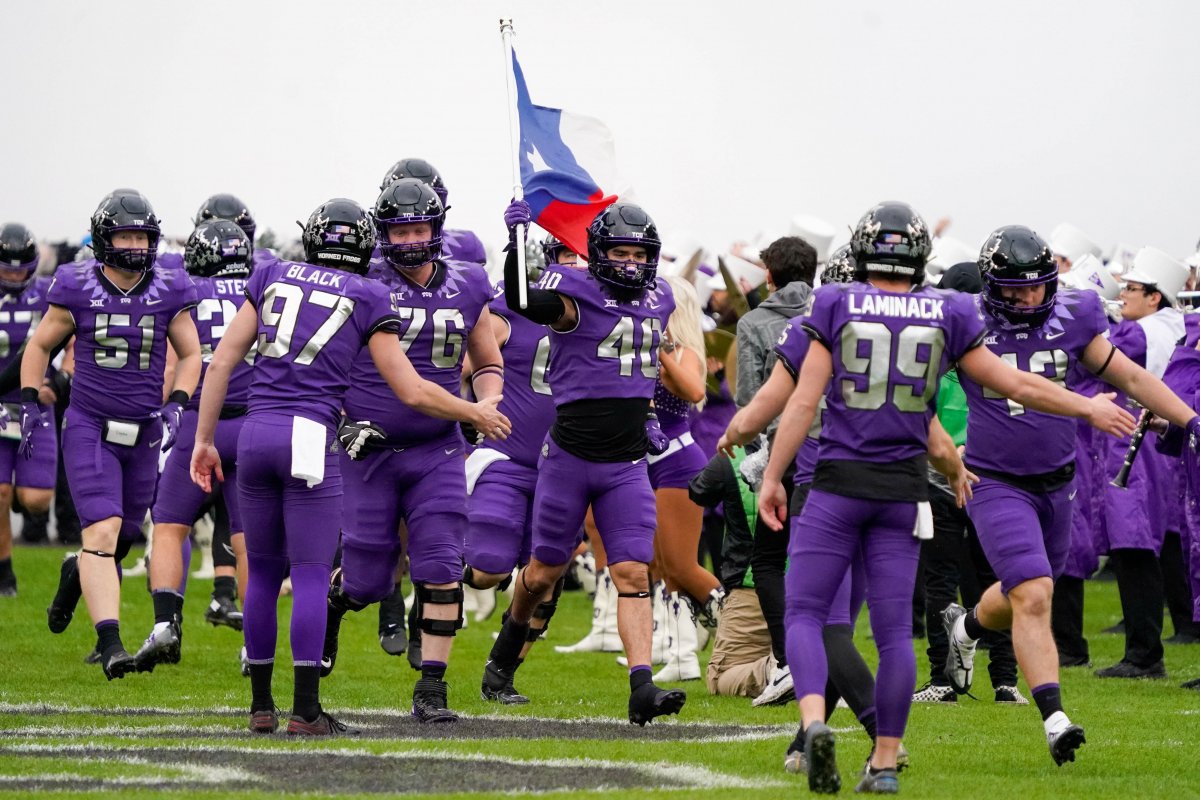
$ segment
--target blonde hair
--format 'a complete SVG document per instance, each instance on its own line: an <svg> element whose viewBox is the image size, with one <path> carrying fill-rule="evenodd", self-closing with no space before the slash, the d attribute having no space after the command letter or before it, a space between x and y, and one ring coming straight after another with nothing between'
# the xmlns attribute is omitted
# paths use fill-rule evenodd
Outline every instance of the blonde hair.
<svg viewBox="0 0 1200 800"><path fill-rule="evenodd" d="M706 350L701 322L702 311L694 285L680 276L663 276L664 281L671 287L676 305L668 321L667 329L678 348L688 348L697 354L700 366L699 374L701 378L707 377ZM678 350L674 355L677 363L682 359L682 350ZM705 399L696 404L697 409L703 408Z"/></svg>

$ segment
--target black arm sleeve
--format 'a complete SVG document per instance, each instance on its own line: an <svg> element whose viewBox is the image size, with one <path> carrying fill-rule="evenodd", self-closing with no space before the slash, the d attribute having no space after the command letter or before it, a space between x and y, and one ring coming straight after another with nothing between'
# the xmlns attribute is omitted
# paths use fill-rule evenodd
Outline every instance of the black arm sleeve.
<svg viewBox="0 0 1200 800"><path fill-rule="evenodd" d="M22 346L16 356L4 370L0 372L0 395L6 394L20 387L20 370L24 351L28 341ZM73 334L70 334L51 350L49 358L50 363L62 351Z"/></svg>
<svg viewBox="0 0 1200 800"><path fill-rule="evenodd" d="M555 292L535 288L531 286L527 290L527 308L521 309L519 301L519 284L526 279L519 273L516 250L511 248L506 256L504 268L505 294L505 301L510 310L525 317L535 323L543 325L551 325L561 319L564 313L564 300Z"/></svg>
<svg viewBox="0 0 1200 800"><path fill-rule="evenodd" d="M740 502L736 480L730 459L718 453L710 461L703 470L691 479L688 486L689 496L692 502L704 508L714 508L723 502Z"/></svg>

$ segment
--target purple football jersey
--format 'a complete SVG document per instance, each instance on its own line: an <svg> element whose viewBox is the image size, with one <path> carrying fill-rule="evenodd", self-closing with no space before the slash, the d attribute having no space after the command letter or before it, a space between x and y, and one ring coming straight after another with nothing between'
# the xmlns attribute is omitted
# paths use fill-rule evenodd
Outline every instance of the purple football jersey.
<svg viewBox="0 0 1200 800"><path fill-rule="evenodd" d="M467 348L467 338L493 294L485 272L478 265L438 261L428 287L416 286L403 277L387 261L373 260L368 275L391 293L392 301L400 319L400 342L408 358L420 376L437 384L454 396L459 396L462 364ZM366 351L356 358L344 404L346 415L353 420L369 420L383 428L388 434L387 442L394 447L405 447L443 437L457 429L457 422L430 417L407 406L399 400L378 371Z"/></svg>
<svg viewBox="0 0 1200 800"><path fill-rule="evenodd" d="M195 288L184 271L157 267L146 273L130 292L121 291L104 276L101 267L85 265L59 268L47 293L48 303L66 308L75 321L75 372L70 406L96 417L136 421L148 419L162 407L169 325L178 313L197 305Z"/></svg>
<svg viewBox="0 0 1200 800"><path fill-rule="evenodd" d="M196 289L198 304L191 312L198 331L201 347L202 363L201 382L190 403L188 408L198 408L204 375L222 336L246 298L246 279L241 277L192 277L192 282ZM237 365L230 376L225 405L244 405L248 402L254 354L252 350L244 360Z"/></svg>
<svg viewBox="0 0 1200 800"><path fill-rule="evenodd" d="M464 229L443 229L443 256L448 260L485 266L487 262L487 255L482 243L474 232Z"/></svg>
<svg viewBox="0 0 1200 800"><path fill-rule="evenodd" d="M866 283L824 285L815 291L811 314L803 320L803 328L831 351L833 372L828 391L820 441L820 459L888 463L915 458L927 452L928 429L941 375L967 352L984 341L985 325L971 295L928 287L902 293L886 292Z"/></svg>
<svg viewBox="0 0 1200 800"><path fill-rule="evenodd" d="M1052 472L1068 465L1076 458L1076 420L1030 409L981 386L960 371L960 381L967 398L969 410L965 460L984 469L1016 475L1036 475ZM1061 288L1056 294L1053 309L1044 323L1038 328L1013 330L987 312L983 314L989 328L984 345L1011 366L1063 385L1094 338L1107 335L1108 324L1099 295L1091 291ZM976 296L978 306L982 309L982 296Z"/></svg>
<svg viewBox="0 0 1200 800"><path fill-rule="evenodd" d="M804 316L797 316L789 320L773 349L779 360L797 381L811 341L803 328ZM819 454L819 440L826 401L822 398L805 439L796 454L794 483L800 485L811 483Z"/></svg>
<svg viewBox="0 0 1200 800"><path fill-rule="evenodd" d="M548 328L534 323L507 308L502 289L490 305L491 313L502 317L508 325L509 335L502 348L504 363L504 390L499 409L512 422L512 433L506 440L486 441L482 446L494 449L507 455L516 463L535 468L541 447L554 418L554 402L547 378L550 354L550 336Z"/></svg>
<svg viewBox="0 0 1200 800"><path fill-rule="evenodd" d="M19 356L21 349L45 312L47 304L46 295L51 281L51 277L37 277L19 294L0 293L0 371L7 367ZM19 402L19 387L0 399L10 403Z"/></svg>
<svg viewBox="0 0 1200 800"><path fill-rule="evenodd" d="M246 298L258 311L257 357L252 372L249 403L251 412L272 412L299 415L336 428L354 360L377 330L397 331L398 319L387 288L375 281L338 269L282 261L256 268L246 283Z"/></svg>
<svg viewBox="0 0 1200 800"><path fill-rule="evenodd" d="M661 335L675 306L673 295L665 280L658 278L655 286L632 299L609 292L586 271L563 266L552 266L542 274L537 287L573 299L579 312L575 328L565 332L551 330L551 364L550 381L556 406L587 399L614 398L652 398L658 369L658 351Z"/></svg>

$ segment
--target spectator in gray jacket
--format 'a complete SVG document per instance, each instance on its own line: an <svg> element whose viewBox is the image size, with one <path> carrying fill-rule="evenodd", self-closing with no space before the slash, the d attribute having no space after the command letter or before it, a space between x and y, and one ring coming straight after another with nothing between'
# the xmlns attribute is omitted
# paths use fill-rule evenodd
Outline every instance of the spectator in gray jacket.
<svg viewBox="0 0 1200 800"><path fill-rule="evenodd" d="M771 293L762 303L739 320L737 331L737 361L736 402L739 407L747 405L769 376L776 359L773 348L790 318L805 312L808 308L817 262L816 250L800 237L782 237L761 252L761 258L768 271L768 287ZM767 678L766 684L754 701L754 705L776 704L788 701L792 696L792 682L784 648L784 570L787 558L788 527L777 533L757 519L751 561L755 589L771 638L775 664ZM784 481L790 505L792 481L790 470ZM777 419L767 429L768 437L773 437Z"/></svg>

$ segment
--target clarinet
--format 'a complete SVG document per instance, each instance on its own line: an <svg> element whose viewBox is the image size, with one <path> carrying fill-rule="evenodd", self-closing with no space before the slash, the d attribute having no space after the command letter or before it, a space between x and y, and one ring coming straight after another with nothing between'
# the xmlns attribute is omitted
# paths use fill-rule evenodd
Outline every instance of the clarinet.
<svg viewBox="0 0 1200 800"><path fill-rule="evenodd" d="M1135 461L1143 443L1145 435L1154 417L1152 413L1147 410L1143 415L1133 434L1121 467L1116 477L1111 481L1111 485L1117 488L1126 489L1131 469Z"/></svg>

